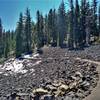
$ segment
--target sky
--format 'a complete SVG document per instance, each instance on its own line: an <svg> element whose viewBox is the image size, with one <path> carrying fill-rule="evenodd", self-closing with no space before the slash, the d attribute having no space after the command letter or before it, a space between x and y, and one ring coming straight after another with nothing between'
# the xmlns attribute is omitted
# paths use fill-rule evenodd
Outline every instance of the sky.
<svg viewBox="0 0 100 100"><path fill-rule="evenodd" d="M24 14L27 7L30 9L31 13L32 20L35 20L36 18L36 11L39 10L44 14L45 14L52 8L58 8L59 4L60 4L61 0L0 0L0 18L2 19L2 23L5 30L9 30L10 28L10 30L15 29L17 21L18 21L20 12L24 12L22 13Z"/></svg>
<svg viewBox="0 0 100 100"><path fill-rule="evenodd" d="M57 10L62 0L0 0L0 18L2 19L2 23L5 30L10 30L8 29L12 30L16 28L16 24L19 18L19 16L20 12L24 12L22 13L24 14L27 7L30 9L31 13L32 20L35 21L36 19L36 11L39 10L44 14L48 13L51 8L56 8ZM65 2L65 3L69 0L64 0ZM67 5L68 4L64 5L67 7L65 8L68 8Z"/></svg>

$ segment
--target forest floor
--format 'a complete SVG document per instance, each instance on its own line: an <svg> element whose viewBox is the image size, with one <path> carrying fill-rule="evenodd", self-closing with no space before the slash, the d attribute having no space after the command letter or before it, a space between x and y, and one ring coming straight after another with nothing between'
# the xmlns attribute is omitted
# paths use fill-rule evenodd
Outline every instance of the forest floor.
<svg viewBox="0 0 100 100"><path fill-rule="evenodd" d="M0 100L11 100L13 98L18 98L16 100L19 98L25 98L22 100L83 100L81 99L88 100L99 100L100 96L99 97L100 89L100 45L96 45L88 47L84 50L70 51L66 48L64 49L53 47L44 47L42 48L43 52L44 53L40 55L37 53L35 53L31 55L25 55L22 57L23 59L10 58L1 65L0 66ZM37 94L39 94L38 96L37 98ZM31 99L34 98L36 99Z"/></svg>

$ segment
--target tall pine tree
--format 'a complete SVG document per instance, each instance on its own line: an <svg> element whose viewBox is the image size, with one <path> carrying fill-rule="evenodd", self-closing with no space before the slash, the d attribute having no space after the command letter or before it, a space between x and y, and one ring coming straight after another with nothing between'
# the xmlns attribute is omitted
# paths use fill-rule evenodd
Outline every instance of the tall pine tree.
<svg viewBox="0 0 100 100"><path fill-rule="evenodd" d="M58 32L59 36L58 34L59 38L59 46L62 47L63 47L63 45L66 35L66 30L67 32L66 25L67 25L66 22L66 14L64 1L62 0L62 1L59 7L58 12Z"/></svg>
<svg viewBox="0 0 100 100"><path fill-rule="evenodd" d="M55 8L53 11L53 15L52 22L53 20L52 25L53 29L52 30L52 36L53 44L51 45L56 46L57 46L57 14Z"/></svg>
<svg viewBox="0 0 100 100"><path fill-rule="evenodd" d="M99 6L99 10L97 11L99 11L98 15L99 25L98 26L99 38L100 40L100 4Z"/></svg>
<svg viewBox="0 0 100 100"><path fill-rule="evenodd" d="M85 21L86 25L86 45L89 46L90 44L90 40L91 30L92 20L91 22L92 18L92 10L91 10L89 1L87 1L86 4L86 23Z"/></svg>
<svg viewBox="0 0 100 100"><path fill-rule="evenodd" d="M27 7L26 11L25 15L26 13L25 18L25 24L24 28L25 38L25 52L27 53L31 53L32 51L32 25L30 13L30 11Z"/></svg>
<svg viewBox="0 0 100 100"><path fill-rule="evenodd" d="M75 7L75 11L74 24L74 37L75 47L78 48L79 41L80 31L80 27L79 23L80 19L80 10L78 0L76 0L75 4L76 6Z"/></svg>
<svg viewBox="0 0 100 100"><path fill-rule="evenodd" d="M48 47L49 43L47 42L49 42L48 39L48 35L49 37L48 32L48 17L49 16L45 15L44 22L44 35L45 39L45 43Z"/></svg>
<svg viewBox="0 0 100 100"><path fill-rule="evenodd" d="M94 36L98 36L97 27L97 0L93 0L92 4L93 12L93 16L92 29L92 33Z"/></svg>
<svg viewBox="0 0 100 100"><path fill-rule="evenodd" d="M51 8L48 15L48 43L50 44L52 40L53 28L53 10Z"/></svg>
<svg viewBox="0 0 100 100"><path fill-rule="evenodd" d="M20 55L24 52L23 48L24 50L24 47L23 44L24 46L23 41L24 41L23 36L24 38L23 31L23 27L24 29L23 24L23 16L21 12L20 14L19 21L17 26L16 33L16 57L22 56Z"/></svg>
<svg viewBox="0 0 100 100"><path fill-rule="evenodd" d="M7 58L8 58L10 51L10 30L8 30L5 34L5 44L4 53L4 57Z"/></svg>
<svg viewBox="0 0 100 100"><path fill-rule="evenodd" d="M44 44L44 30L43 32L44 28L44 20L42 14L41 15L39 11L37 11L37 17L36 30L36 36L37 40L36 38L37 42L37 48L39 48L43 46Z"/></svg>
<svg viewBox="0 0 100 100"><path fill-rule="evenodd" d="M3 39L2 34L3 36L2 30L3 32L2 22L0 18L0 58L2 56L3 52Z"/></svg>
<svg viewBox="0 0 100 100"><path fill-rule="evenodd" d="M83 48L85 46L86 42L86 0L81 0L81 11L80 24L80 31L81 35L80 36L80 41L79 39L80 43L80 47Z"/></svg>
<svg viewBox="0 0 100 100"><path fill-rule="evenodd" d="M74 28L73 30L74 26L74 11L73 0L71 0L69 1L70 5L70 10L71 8L70 13L70 19L69 17L70 23L70 31L69 35L68 46L70 50L74 48L74 44L73 46L74 40Z"/></svg>

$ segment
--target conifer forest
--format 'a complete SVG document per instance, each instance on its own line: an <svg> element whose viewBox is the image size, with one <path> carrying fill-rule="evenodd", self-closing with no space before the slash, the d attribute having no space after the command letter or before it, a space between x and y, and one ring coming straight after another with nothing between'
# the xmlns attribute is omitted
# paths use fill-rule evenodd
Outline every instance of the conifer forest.
<svg viewBox="0 0 100 100"><path fill-rule="evenodd" d="M6 20L2 20L0 13L0 100L100 100L100 42L100 0L57 0L61 2L60 3L59 7L54 7L44 14L41 10L36 9L35 12L36 17L31 15L32 10L27 6L24 12L19 12L19 16L17 20L15 29L6 29L3 24ZM34 17L37 19L33 20L33 18ZM33 0L33 4L34 2L37 0ZM2 4L2 0L0 1ZM47 0L40 0L45 1Z"/></svg>

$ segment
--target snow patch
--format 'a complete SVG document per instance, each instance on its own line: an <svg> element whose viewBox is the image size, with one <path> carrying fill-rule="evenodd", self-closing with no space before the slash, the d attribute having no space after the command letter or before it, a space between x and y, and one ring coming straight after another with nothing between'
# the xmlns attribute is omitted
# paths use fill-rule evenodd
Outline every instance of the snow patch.
<svg viewBox="0 0 100 100"><path fill-rule="evenodd" d="M38 52L37 54L33 54L33 57L39 57L39 56Z"/></svg>
<svg viewBox="0 0 100 100"><path fill-rule="evenodd" d="M35 72L35 69L30 69L30 70L32 73Z"/></svg>
<svg viewBox="0 0 100 100"><path fill-rule="evenodd" d="M0 65L0 74L4 73L6 76L10 74L16 74L16 73L21 73L24 74L28 72L28 70L25 69L24 62L26 62L27 61L27 64L28 66L31 66L31 65L34 66L40 64L42 61L41 60L36 61L35 63L31 63L29 59L33 59L33 58L36 58L39 57L39 54L33 54L33 55L24 55L23 57L26 58L22 60L19 59L11 58L5 62L3 65ZM31 70L31 72L34 72L35 70L34 69ZM27 60L26 59L27 59ZM6 72L6 73L5 73Z"/></svg>
<svg viewBox="0 0 100 100"><path fill-rule="evenodd" d="M23 71L23 66L22 61L21 61L17 59L16 59L12 62L6 62L3 67L2 69L7 71L11 71L13 73L26 73L28 71L24 70Z"/></svg>
<svg viewBox="0 0 100 100"><path fill-rule="evenodd" d="M34 66L39 64L43 61L40 60L36 62L32 65Z"/></svg>
<svg viewBox="0 0 100 100"><path fill-rule="evenodd" d="M37 54L29 55L24 55L23 58L28 59L33 59L40 56L39 55L37 52Z"/></svg>

